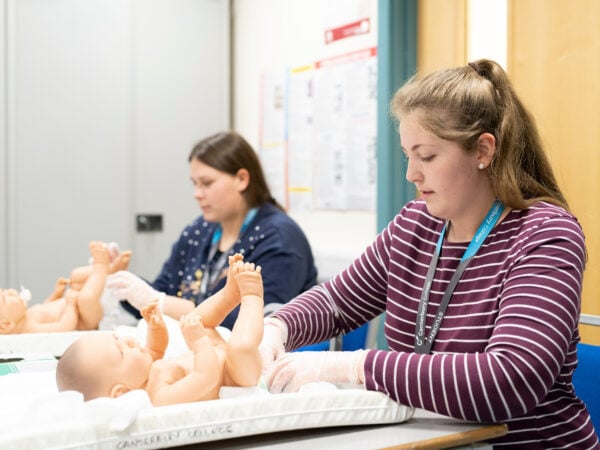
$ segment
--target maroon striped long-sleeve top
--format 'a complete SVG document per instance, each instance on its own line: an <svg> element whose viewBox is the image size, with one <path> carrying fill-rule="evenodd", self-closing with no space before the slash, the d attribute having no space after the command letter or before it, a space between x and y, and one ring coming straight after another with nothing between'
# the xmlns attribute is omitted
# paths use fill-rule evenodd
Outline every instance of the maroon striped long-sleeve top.
<svg viewBox="0 0 600 450"><path fill-rule="evenodd" d="M355 328L385 312L385 333L389 350L369 350L365 364L365 385L367 389L381 391L401 403L468 421L508 423L510 433L492 443L515 448L600 448L598 438L584 404L576 397L571 380L577 362L576 345L579 340L578 326L583 272L586 254L583 233L576 219L562 208L541 201L526 210L512 210L491 232L463 274L453 294L430 354L416 354L414 341L418 306L426 275L444 221L428 214L424 201L417 200L408 203L371 245L346 269L329 281L306 292L277 311L275 315L286 323L288 330L287 350L322 341ZM444 241L434 278L427 311L427 335L444 292L468 244Z"/></svg>

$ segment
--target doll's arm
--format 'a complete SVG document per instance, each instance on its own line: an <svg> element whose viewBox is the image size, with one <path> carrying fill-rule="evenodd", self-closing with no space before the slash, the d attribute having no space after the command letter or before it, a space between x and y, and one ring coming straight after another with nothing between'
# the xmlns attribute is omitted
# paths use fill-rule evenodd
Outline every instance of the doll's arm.
<svg viewBox="0 0 600 450"><path fill-rule="evenodd" d="M152 401L155 406L170 404L217 399L222 382L222 369L214 348L198 315L191 313L181 319L182 332L187 342L191 344L194 362L192 371L186 375L183 368L174 361L161 361L162 366L152 373L148 383L147 390Z"/></svg>
<svg viewBox="0 0 600 450"><path fill-rule="evenodd" d="M162 374L156 377L151 377L148 383L147 390L152 403L157 406L180 403L218 399L219 391L221 384L221 378L217 366L217 359L213 347L207 342L208 345L204 348L204 355L207 359L206 363L207 367L201 371L193 371L186 375L183 373L184 369L180 367L172 368L167 371L161 370ZM164 360L159 363L166 364L176 364L176 362ZM164 375L165 371L171 374L168 376ZM179 372L179 376L175 375Z"/></svg>
<svg viewBox="0 0 600 450"><path fill-rule="evenodd" d="M147 323L147 329L146 348L155 361L163 357L169 341L168 331L161 312L158 306L158 302L154 301L141 310L141 314Z"/></svg>
<svg viewBox="0 0 600 450"><path fill-rule="evenodd" d="M65 294L66 287L69 283L71 279L65 278L59 278L56 283L54 290L50 295L43 303L54 301L62 298Z"/></svg>
<svg viewBox="0 0 600 450"><path fill-rule="evenodd" d="M77 305L76 297L67 293L65 300L65 307L61 316L56 320L48 322L44 322L36 321L28 325L27 332L36 332L40 333L47 332L51 332L72 331L76 329L79 316Z"/></svg>

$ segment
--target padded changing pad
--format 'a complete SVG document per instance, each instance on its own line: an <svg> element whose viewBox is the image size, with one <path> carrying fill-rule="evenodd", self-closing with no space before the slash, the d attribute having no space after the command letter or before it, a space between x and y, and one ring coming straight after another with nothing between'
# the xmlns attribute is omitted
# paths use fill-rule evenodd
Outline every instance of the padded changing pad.
<svg viewBox="0 0 600 450"><path fill-rule="evenodd" d="M110 332L108 331L71 331L69 332L39 333L26 333L0 336L0 359L23 357L30 355L34 355L43 354L55 356L61 356L66 348L79 337L84 334L89 333Z"/></svg>
<svg viewBox="0 0 600 450"><path fill-rule="evenodd" d="M311 428L368 424L399 423L407 420L413 415L413 409L396 403L381 393L357 389L339 389L327 383L316 383L306 386L303 392L288 394L271 394L259 388L223 388L219 400L156 407L152 406L145 391L136 390L116 399L98 399L84 403L81 394L74 392L57 392L54 382L54 370L40 373L21 373L0 376L0 397L3 401L0 417L0 449L60 448L113 449L117 448L157 449L266 433Z"/></svg>
<svg viewBox="0 0 600 450"><path fill-rule="evenodd" d="M106 290L102 296L101 300L103 307L103 318L99 325L99 330L38 333L23 333L11 335L0 335L0 360L29 357L33 355L44 355L61 356L66 348L80 336L87 333L95 332L111 332L121 329L127 331L136 329L139 321L132 315L125 311L111 295Z"/></svg>
<svg viewBox="0 0 600 450"><path fill-rule="evenodd" d="M69 345L82 335L90 333L115 333L135 337L140 343L145 344L147 325L143 319L138 321L133 325L116 325L111 328L104 328L99 330L41 333L25 333L9 335L0 335L0 361L4 359L28 358L32 356L49 355L57 357L61 356ZM165 357L177 355L188 350L180 329L179 322L165 315L164 319L168 329L170 338ZM228 329L221 327L216 328L226 340L230 333Z"/></svg>
<svg viewBox="0 0 600 450"><path fill-rule="evenodd" d="M222 388L219 400L154 407L144 390L132 391L116 399L103 398L85 402L81 394L76 392L58 392L55 381L56 358L38 358L44 355L60 356L69 345L83 333L113 332L131 335L143 343L146 335L146 323L142 320L135 326L118 326L112 331L93 331L10 335L0 337L0 355L25 355L26 359L14 364L21 365L21 369L4 371L7 375L0 375L0 449L7 449L158 449L260 434L310 428L404 422L412 417L413 409L396 403L384 394L360 389L340 389L328 383L314 383L304 386L302 392L291 394L271 394L261 388ZM187 350L177 321L165 317L169 330L170 340L167 354L174 356ZM226 339L227 329L218 329Z"/></svg>

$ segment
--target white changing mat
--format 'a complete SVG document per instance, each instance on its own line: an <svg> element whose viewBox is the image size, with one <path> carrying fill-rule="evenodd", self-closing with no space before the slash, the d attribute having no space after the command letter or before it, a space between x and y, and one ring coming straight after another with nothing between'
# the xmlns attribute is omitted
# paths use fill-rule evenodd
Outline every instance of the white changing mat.
<svg viewBox="0 0 600 450"><path fill-rule="evenodd" d="M0 335L0 359L24 358L37 355L44 355L61 356L66 348L79 337L84 334L92 332L98 332L98 330L80 331L37 333L23 333L11 335ZM111 332L120 327L124 329L135 329L138 324L138 319L124 310L113 297L105 290L102 295L103 313L103 318L99 325L100 332Z"/></svg>
<svg viewBox="0 0 600 450"><path fill-rule="evenodd" d="M66 348L79 337L87 333L110 332L108 331L71 331L69 332L37 333L25 333L0 336L0 359L19 358L24 358L31 355L44 355L61 356Z"/></svg>
<svg viewBox="0 0 600 450"><path fill-rule="evenodd" d="M397 404L384 394L360 389L339 389L329 383L314 383L305 386L302 392L293 394L271 394L260 388L222 388L219 400L153 407L145 391L133 391L117 399L98 399L84 403L82 395L76 392L58 392L55 381L56 360L48 359L40 362L38 369L0 376L0 449L110 449L121 448L150 449L164 448L274 432L300 429L370 424L398 423L410 419L414 412L412 408ZM136 327L118 326L115 331L99 331L11 335L0 338L0 353L29 355L29 360L22 363L36 364L31 355L49 354L59 356L82 333L114 332L131 335L144 342L147 324L142 320ZM170 339L167 353L173 356L187 350L177 321L166 318ZM222 329L225 339L228 330Z"/></svg>
<svg viewBox="0 0 600 450"><path fill-rule="evenodd" d="M338 389L326 383L316 383L297 394L270 394L258 388L223 388L220 400L152 407L145 391L133 391L117 399L99 399L85 403L77 392L56 392L53 370L44 372L12 374L0 377L0 397L4 406L0 409L0 449L30 449L34 448L55 449L111 449L120 448L157 449L259 434L300 429L367 424L398 423L409 420L414 409L397 404L383 394L359 389Z"/></svg>
<svg viewBox="0 0 600 450"><path fill-rule="evenodd" d="M118 325L113 329L109 329L86 331L54 332L50 333L25 333L10 335L0 335L0 360L5 359L25 358L26 359L40 355L49 355L57 357L62 355L68 346L81 336L88 333L115 333L135 337L140 343L145 344L147 327L145 320L141 319L134 325ZM171 317L163 316L169 332L169 345L164 357L172 357L189 350L181 333L179 322ZM216 328L226 340L231 330L221 327Z"/></svg>

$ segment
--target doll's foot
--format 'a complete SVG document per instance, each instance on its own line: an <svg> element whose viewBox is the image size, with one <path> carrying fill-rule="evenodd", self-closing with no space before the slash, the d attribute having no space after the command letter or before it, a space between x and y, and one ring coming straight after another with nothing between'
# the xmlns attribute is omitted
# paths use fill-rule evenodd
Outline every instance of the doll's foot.
<svg viewBox="0 0 600 450"><path fill-rule="evenodd" d="M232 268L231 273L234 278L240 294L241 301L244 301L244 297L251 296L260 298L262 301L264 297L261 270L261 266L255 266L254 263L248 263L238 262Z"/></svg>
<svg viewBox="0 0 600 450"><path fill-rule="evenodd" d="M226 298L231 299L235 299L235 304L239 303L240 299L239 291L236 283L234 277L233 271L238 264L243 264L243 256L239 253L229 256L229 264L226 283L223 289L224 294Z"/></svg>
<svg viewBox="0 0 600 450"><path fill-rule="evenodd" d="M122 270L128 270L132 252L131 250L127 250L119 253L112 261L109 265L109 273L115 273Z"/></svg>
<svg viewBox="0 0 600 450"><path fill-rule="evenodd" d="M110 259L109 253L106 244L102 242L98 241L92 241L89 245L90 253L92 257L92 264L100 264L108 266Z"/></svg>

